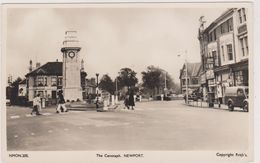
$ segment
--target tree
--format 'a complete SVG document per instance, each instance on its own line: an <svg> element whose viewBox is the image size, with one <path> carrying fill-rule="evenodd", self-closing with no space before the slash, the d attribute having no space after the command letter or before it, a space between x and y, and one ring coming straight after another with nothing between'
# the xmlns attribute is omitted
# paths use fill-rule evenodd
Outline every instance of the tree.
<svg viewBox="0 0 260 163"><path fill-rule="evenodd" d="M156 94L158 91L161 84L161 71L160 69L153 66L148 66L146 72L143 71L142 74L143 86L144 88L150 90L148 89L152 90L152 94Z"/></svg>
<svg viewBox="0 0 260 163"><path fill-rule="evenodd" d="M169 74L164 70L158 67L152 65L147 67L147 71L143 71L142 74L143 85L142 85L146 91L151 93L154 95L159 93L163 91L165 86L165 82L166 82L166 86L168 90L172 89L174 86L175 88L175 84L173 80ZM165 79L166 77L166 81Z"/></svg>
<svg viewBox="0 0 260 163"><path fill-rule="evenodd" d="M81 71L80 73L81 81L81 86L83 89L84 90L85 89L86 81L87 73L85 71Z"/></svg>
<svg viewBox="0 0 260 163"><path fill-rule="evenodd" d="M138 80L136 76L137 73L131 69L129 68L122 68L119 73L119 76L117 77L118 85L119 88L124 88L122 87L127 86L128 88L133 87L138 83Z"/></svg>
<svg viewBox="0 0 260 163"><path fill-rule="evenodd" d="M11 95L10 102L12 104L16 104L18 99L18 94L19 84L22 80L19 76L15 81L11 83L11 89L12 87L11 91Z"/></svg>
<svg viewBox="0 0 260 163"><path fill-rule="evenodd" d="M111 94L114 94L115 90L115 85L111 78L108 74L107 74L103 75L103 76L100 81L99 86L102 90L106 90L107 91Z"/></svg>

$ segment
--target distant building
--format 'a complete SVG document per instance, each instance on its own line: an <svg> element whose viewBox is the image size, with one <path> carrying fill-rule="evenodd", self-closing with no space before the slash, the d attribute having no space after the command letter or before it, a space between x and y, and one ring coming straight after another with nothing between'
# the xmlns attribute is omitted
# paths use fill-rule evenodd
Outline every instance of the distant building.
<svg viewBox="0 0 260 163"><path fill-rule="evenodd" d="M188 90L194 90L199 88L200 86L200 77L201 67L201 63L187 63L187 84ZM180 71L180 77L179 75L181 89L181 93L185 93L186 91L186 65L184 64L182 69Z"/></svg>
<svg viewBox="0 0 260 163"><path fill-rule="evenodd" d="M40 94L42 98L44 98L48 101L55 103L56 103L57 95L57 91L61 89L62 89L62 62L47 62L47 63L26 74L27 87L28 93L28 101L32 101L34 97L38 94Z"/></svg>
<svg viewBox="0 0 260 163"><path fill-rule="evenodd" d="M204 95L207 95L208 92L215 93L215 97L216 95L218 86L222 91L221 95L225 93L225 88L231 86L242 86L240 85L248 86L248 62L249 50L248 41L247 18L247 14L248 10L245 8L231 8L226 11L221 15L205 29L203 25L204 21L201 21L202 25L200 26L198 38L200 42L200 49L202 65L201 82L203 89Z"/></svg>
<svg viewBox="0 0 260 163"><path fill-rule="evenodd" d="M91 80L87 79L86 78L85 90L86 94L96 94L96 88L97 86L94 78L90 79Z"/></svg>
<svg viewBox="0 0 260 163"><path fill-rule="evenodd" d="M27 91L27 86L26 79L23 79L20 83L19 81L18 90L18 96L22 97L26 97Z"/></svg>

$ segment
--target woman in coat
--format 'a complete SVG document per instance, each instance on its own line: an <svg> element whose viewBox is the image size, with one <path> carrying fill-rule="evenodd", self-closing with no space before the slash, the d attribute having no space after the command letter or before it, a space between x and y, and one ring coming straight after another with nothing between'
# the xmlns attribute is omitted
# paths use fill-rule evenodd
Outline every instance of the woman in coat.
<svg viewBox="0 0 260 163"><path fill-rule="evenodd" d="M134 109L135 104L134 99L134 94L132 90L129 95L129 107L130 105L133 111Z"/></svg>

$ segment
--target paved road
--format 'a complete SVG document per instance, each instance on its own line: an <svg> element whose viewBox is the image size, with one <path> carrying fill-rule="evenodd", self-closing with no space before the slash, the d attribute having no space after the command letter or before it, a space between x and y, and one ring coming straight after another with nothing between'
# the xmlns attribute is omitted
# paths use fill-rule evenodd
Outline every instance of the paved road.
<svg viewBox="0 0 260 163"><path fill-rule="evenodd" d="M85 111L73 111L63 114L55 114L55 108L49 108L44 110L45 115L41 116L29 116L30 111L28 108L16 107L7 107L7 136L8 150L228 150L237 149L246 150L248 146L249 113L237 111L231 112L225 109L216 109L202 108L187 106L181 101L171 101L163 102L157 101L155 102L147 102L137 103L136 110L127 110L119 107L113 111L107 112Z"/></svg>

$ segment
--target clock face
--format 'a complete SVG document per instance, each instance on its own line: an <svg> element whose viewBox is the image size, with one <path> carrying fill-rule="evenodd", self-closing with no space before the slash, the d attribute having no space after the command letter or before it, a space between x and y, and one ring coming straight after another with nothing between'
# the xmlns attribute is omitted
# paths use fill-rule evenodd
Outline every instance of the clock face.
<svg viewBox="0 0 260 163"><path fill-rule="evenodd" d="M72 58L75 56L75 52L71 51L68 53L68 55L71 59Z"/></svg>

